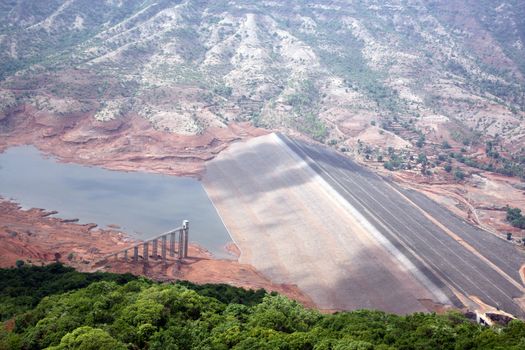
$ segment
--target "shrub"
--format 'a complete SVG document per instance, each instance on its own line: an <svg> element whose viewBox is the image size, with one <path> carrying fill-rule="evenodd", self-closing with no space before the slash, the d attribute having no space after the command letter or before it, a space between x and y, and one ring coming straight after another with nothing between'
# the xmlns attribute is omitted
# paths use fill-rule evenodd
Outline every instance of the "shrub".
<svg viewBox="0 0 525 350"><path fill-rule="evenodd" d="M454 172L454 178L459 181L464 180L465 176L465 174L462 170L458 169Z"/></svg>
<svg viewBox="0 0 525 350"><path fill-rule="evenodd" d="M512 226L522 229L525 229L525 216L521 214L521 209L517 208L515 208L507 207L507 209L506 220L511 223Z"/></svg>

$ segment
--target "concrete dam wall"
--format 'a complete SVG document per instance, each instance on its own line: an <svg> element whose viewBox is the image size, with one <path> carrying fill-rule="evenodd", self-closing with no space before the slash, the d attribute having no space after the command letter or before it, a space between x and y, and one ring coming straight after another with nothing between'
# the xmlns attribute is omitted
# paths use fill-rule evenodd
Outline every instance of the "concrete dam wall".
<svg viewBox="0 0 525 350"><path fill-rule="evenodd" d="M476 235L468 230L479 230L468 225L467 229L456 222L460 219L427 199L400 189L334 151L324 147L294 140L281 135L271 134L230 146L215 159L207 163L204 186L241 253L240 261L252 265L277 283L294 283L323 310L377 309L400 314L428 310L429 301L478 309L487 304L523 317L522 303L523 287L518 271L525 261L523 252L494 237L481 241L476 240ZM509 253L503 257L493 251Z"/></svg>

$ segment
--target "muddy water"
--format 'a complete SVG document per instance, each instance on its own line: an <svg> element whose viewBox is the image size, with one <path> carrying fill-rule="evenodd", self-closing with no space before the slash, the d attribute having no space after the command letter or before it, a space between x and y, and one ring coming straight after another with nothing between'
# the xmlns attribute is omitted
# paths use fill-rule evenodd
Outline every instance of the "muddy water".
<svg viewBox="0 0 525 350"><path fill-rule="evenodd" d="M229 235L200 182L193 179L145 173L131 173L105 170L100 168L61 163L42 155L35 147L23 146L9 149L0 155L0 196L15 201L25 208L35 207L58 211L57 216L64 219L78 218L80 223L95 223L100 226L117 225L130 236L142 239L151 237L181 225L183 218L190 221L190 240L208 249L217 257L229 257L224 247L230 240Z"/></svg>

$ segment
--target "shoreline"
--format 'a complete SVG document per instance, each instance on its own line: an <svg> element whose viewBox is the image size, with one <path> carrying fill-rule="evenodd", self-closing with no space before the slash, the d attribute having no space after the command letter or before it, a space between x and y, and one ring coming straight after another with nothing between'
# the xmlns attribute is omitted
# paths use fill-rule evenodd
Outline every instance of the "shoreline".
<svg viewBox="0 0 525 350"><path fill-rule="evenodd" d="M35 208L24 210L17 204L11 201L0 199L0 239L3 243L0 247L0 268L15 267L17 259L33 265L44 265L57 261L83 272L105 271L119 273L129 272L136 275L141 275L154 280L161 281L187 280L197 284L214 283L223 283L250 289L264 289L277 292L297 301L310 308L316 308L315 304L294 285L275 284L250 265L240 263L232 255L232 259L216 259L205 249L191 242L189 248L189 257L181 262L170 260L166 266L162 266L161 261L150 260L148 264L119 261L108 261L97 268L92 268L95 262L102 260L104 256L128 247L137 242L119 230L101 228L94 224L80 224L75 221L49 216L57 212ZM236 251L231 246L230 251Z"/></svg>
<svg viewBox="0 0 525 350"><path fill-rule="evenodd" d="M53 157L59 162L101 167L110 170L130 172L140 171L159 174L191 177L199 179L206 161L213 158L233 142L269 133L269 131L255 127L246 122L232 123L224 127L214 127L195 135L180 135L156 130L147 120L135 115L130 115L104 122L98 121L89 115L74 115L66 117L58 117L41 112L28 104L15 109L0 120L0 124L3 128L0 140L0 153L13 146L32 145L46 156Z"/></svg>

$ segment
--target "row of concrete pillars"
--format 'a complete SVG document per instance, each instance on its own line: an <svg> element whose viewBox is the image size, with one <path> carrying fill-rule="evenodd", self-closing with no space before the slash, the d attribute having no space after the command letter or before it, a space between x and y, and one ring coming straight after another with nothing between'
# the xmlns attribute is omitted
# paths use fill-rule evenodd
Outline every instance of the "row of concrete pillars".
<svg viewBox="0 0 525 350"><path fill-rule="evenodd" d="M168 232L156 238L145 241L138 245L131 247L113 255L117 260L122 253L123 257L126 262L130 259L128 251L133 250L133 254L131 257L132 262L136 263L139 259L139 250L142 250L142 258L144 262L148 262L150 257L154 260L162 259L165 264L167 260L167 253L171 257L177 256L178 259L182 259L188 257L189 222L185 219L181 228ZM160 257L159 254L159 239L160 241ZM152 249L150 256L150 244ZM169 238L169 248L168 245L168 236Z"/></svg>

